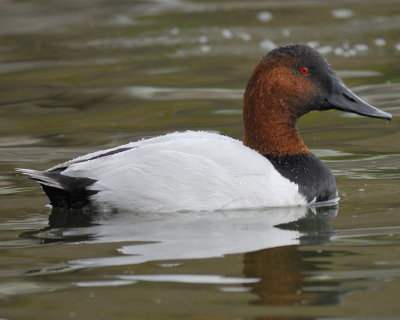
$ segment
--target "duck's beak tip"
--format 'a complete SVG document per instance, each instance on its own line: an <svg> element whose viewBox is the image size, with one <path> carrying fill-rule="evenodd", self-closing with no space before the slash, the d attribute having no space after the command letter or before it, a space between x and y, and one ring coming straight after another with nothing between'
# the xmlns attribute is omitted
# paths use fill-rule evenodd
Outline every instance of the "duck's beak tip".
<svg viewBox="0 0 400 320"><path fill-rule="evenodd" d="M362 115L369 117L377 118L385 120L389 122L391 121L393 117L392 114L386 112L382 110L376 108L372 106L368 105L370 107L375 109L371 112L361 113L359 114Z"/></svg>
<svg viewBox="0 0 400 320"><path fill-rule="evenodd" d="M388 114L388 117L384 118L384 119L388 121L386 122L391 122L393 118L391 114Z"/></svg>

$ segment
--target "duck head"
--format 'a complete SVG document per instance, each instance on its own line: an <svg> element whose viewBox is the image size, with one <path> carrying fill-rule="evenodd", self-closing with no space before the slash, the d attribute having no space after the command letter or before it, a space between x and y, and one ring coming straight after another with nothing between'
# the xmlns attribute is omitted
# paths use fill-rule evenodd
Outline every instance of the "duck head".
<svg viewBox="0 0 400 320"><path fill-rule="evenodd" d="M262 59L255 69L247 85L244 96L244 121L245 129L244 144L256 150L265 155L280 156L309 152L303 142L297 130L297 119L307 113L314 110L322 111L332 109L359 114L365 116L391 120L391 115L368 104L351 91L331 67L323 56L315 50L305 45L287 45L274 50Z"/></svg>

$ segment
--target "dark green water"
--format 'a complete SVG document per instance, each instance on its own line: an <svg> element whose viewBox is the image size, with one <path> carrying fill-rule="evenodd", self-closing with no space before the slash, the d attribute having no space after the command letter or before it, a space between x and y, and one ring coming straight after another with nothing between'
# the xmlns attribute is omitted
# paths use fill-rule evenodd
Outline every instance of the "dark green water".
<svg viewBox="0 0 400 320"><path fill-rule="evenodd" d="M136 1L17 1L3 0L0 7L0 319L371 319L397 319L400 315L400 63L400 1L393 1ZM324 160L336 176L341 199L339 207L309 212L308 218L296 223L287 222L305 213L301 208L217 213L157 214L142 215L125 213L89 222L84 217L77 221L58 212L52 214L49 228L50 208L46 207L47 199L35 183L13 172L16 167L43 169L84 153L171 131L184 130L213 130L240 139L242 135L241 92L258 60L274 46L287 43L309 43L320 50L352 89L364 99L395 116L391 123L331 111L322 113L314 112L301 119L300 130L309 148Z"/></svg>

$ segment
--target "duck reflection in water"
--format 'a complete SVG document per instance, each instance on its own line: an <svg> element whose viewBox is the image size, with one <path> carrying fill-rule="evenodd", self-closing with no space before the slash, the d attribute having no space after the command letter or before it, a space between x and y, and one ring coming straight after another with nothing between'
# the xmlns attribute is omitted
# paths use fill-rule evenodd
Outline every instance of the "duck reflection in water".
<svg viewBox="0 0 400 320"><path fill-rule="evenodd" d="M43 243L53 242L88 243L114 243L119 255L104 256L102 252L98 258L82 256L78 259L70 260L62 271L71 270L140 264L151 261L182 261L185 265L185 259L208 259L233 254L244 254L242 272L244 276L241 286L258 298L250 299L250 304L271 306L275 307L303 305L337 304L340 297L339 290L319 291L317 287L320 283L308 281L309 272L320 270L321 261L325 254L317 250L314 246L328 243L335 232L328 222L338 214L338 206L312 207L278 208L265 210L204 213L178 213L170 215L151 214L113 214L107 217L87 214L82 215L68 210L54 209L49 219L50 227L21 235L38 239ZM124 279L134 279L140 275L120 276ZM329 286L337 286L335 282L329 282ZM174 275L179 278L180 272Z"/></svg>
<svg viewBox="0 0 400 320"><path fill-rule="evenodd" d="M132 215L125 216L121 214L113 215L107 219L86 213L78 214L69 210L54 209L49 219L50 227L36 232L35 237L42 237L43 242L65 241L112 242L131 242L117 249L122 255L117 257L85 258L69 262L76 268L137 264L152 261L161 261L220 257L229 254L244 253L242 273L249 279L260 279L255 282L242 284L259 298L250 301L251 304L278 306L337 304L339 297L337 290L319 292L312 287L320 283L309 283L307 276L310 271L319 270L321 263L315 259L321 260L326 254L315 249L312 245L321 245L329 242L331 236L336 234L328 222L338 214L338 206L320 207L275 208L262 211L224 212L212 213L182 213L170 216L166 215L138 215L132 222ZM65 236L60 235L60 230L65 230ZM337 284L330 282L333 287Z"/></svg>

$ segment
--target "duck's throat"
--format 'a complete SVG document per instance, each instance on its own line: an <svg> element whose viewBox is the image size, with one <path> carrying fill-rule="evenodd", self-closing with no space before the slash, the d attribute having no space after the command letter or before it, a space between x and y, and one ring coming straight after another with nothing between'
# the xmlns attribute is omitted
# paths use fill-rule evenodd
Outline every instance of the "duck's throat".
<svg viewBox="0 0 400 320"><path fill-rule="evenodd" d="M271 113L272 114L256 115L256 117L248 115L251 119L246 119L246 114L245 115L245 125L244 144L249 147L257 151L263 155L269 155L277 157L288 155L303 154L310 151L305 145L297 129L297 119L291 119L282 115Z"/></svg>
<svg viewBox="0 0 400 320"><path fill-rule="evenodd" d="M276 157L288 155L300 154L305 153L310 151L305 145L303 141L297 131L298 130L289 130L286 128L277 128L271 129L276 132L269 132L269 128L266 128L264 133L262 130L256 130L255 129L256 133L251 133L246 130L244 137L244 144L249 147L257 151L263 155L271 155Z"/></svg>

